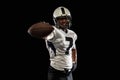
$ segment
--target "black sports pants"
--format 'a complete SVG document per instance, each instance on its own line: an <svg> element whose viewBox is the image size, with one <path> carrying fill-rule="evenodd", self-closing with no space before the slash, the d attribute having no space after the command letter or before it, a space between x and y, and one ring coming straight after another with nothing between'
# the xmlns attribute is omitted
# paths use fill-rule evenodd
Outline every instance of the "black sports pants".
<svg viewBox="0 0 120 80"><path fill-rule="evenodd" d="M73 72L68 72L67 70L63 71L61 71L57 70L50 66L48 70L48 80L73 80L72 73Z"/></svg>

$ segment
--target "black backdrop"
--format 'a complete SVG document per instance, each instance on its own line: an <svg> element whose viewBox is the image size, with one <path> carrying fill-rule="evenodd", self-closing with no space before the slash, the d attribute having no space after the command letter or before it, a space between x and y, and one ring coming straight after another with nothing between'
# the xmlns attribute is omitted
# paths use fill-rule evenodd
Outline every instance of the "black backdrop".
<svg viewBox="0 0 120 80"><path fill-rule="evenodd" d="M104 10L100 3L96 2L97 4L92 3L94 2L86 2L71 0L52 0L48 2L48 0L43 0L45 1L27 1L29 2L20 1L14 2L11 4L5 2L4 8L1 12L3 18L2 20L5 27L2 29L4 33L1 34L5 34L3 36L4 42L2 47L5 47L5 50L2 51L6 54L4 54L4 58L3 60L5 65L5 69L4 73L6 74L7 72L7 78L6 76L3 78L16 79L14 80L21 79L44 80L47 80L47 70L49 62L49 56L45 45L44 40L31 37L27 32L27 29L34 23L40 21L45 21L51 23L49 24L54 24L53 21L52 15L55 8L62 5L63 6L67 7L71 12L72 16L72 25L71 29L75 31L78 35L78 39L76 43L78 51L78 66L75 72L73 72L74 80L99 79L101 79L106 76L106 73L109 72L106 66L106 58L107 54L105 54L106 52L106 47L108 44L106 38L106 34L104 35L106 29L103 25L106 20L106 17L104 17L105 9ZM109 63L108 61L107 64Z"/></svg>

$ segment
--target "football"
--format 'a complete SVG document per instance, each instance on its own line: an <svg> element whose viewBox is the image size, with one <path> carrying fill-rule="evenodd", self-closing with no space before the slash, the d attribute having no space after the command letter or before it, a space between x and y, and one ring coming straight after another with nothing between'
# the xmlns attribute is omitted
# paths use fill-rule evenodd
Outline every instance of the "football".
<svg viewBox="0 0 120 80"><path fill-rule="evenodd" d="M36 23L30 26L29 30L28 28L28 33L32 36L34 37L41 38L45 37L51 33L54 29L51 24L44 22L40 22Z"/></svg>

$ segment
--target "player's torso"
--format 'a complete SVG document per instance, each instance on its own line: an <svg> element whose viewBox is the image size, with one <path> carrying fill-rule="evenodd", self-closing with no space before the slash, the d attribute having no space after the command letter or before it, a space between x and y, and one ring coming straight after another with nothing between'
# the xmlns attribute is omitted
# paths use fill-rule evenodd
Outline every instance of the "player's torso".
<svg viewBox="0 0 120 80"><path fill-rule="evenodd" d="M75 33L73 31L69 30L68 31L66 34L64 31L60 30L61 34L63 37L62 38L58 38L53 42L46 41L46 45L50 55L51 64L52 66L57 68L60 69L65 68L63 67L70 68L72 67L72 60L71 56L72 50L71 50L75 41L74 40Z"/></svg>
<svg viewBox="0 0 120 80"><path fill-rule="evenodd" d="M54 42L46 41L46 44L49 51L50 52L50 56L52 53L54 53L55 55L64 55L64 54L70 54L71 48L72 48L74 43L73 42L76 42L74 41L74 35L76 34L72 32L71 30L68 30L68 32L66 33L64 31L60 30L61 34L63 36L62 38L58 38ZM56 37L58 36L56 35ZM51 51L51 50L53 50ZM52 51L53 51L53 52ZM52 56L51 56L52 57Z"/></svg>

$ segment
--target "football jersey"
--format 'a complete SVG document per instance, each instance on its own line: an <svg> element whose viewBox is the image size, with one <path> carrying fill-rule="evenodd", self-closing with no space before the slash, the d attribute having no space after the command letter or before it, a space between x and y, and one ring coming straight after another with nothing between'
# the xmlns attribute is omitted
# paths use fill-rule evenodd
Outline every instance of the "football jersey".
<svg viewBox="0 0 120 80"><path fill-rule="evenodd" d="M75 32L69 29L67 29L67 33L65 32L61 29L59 29L53 26L54 29L52 33L47 36L45 40L47 49L48 49L50 57L50 65L54 68L58 70L64 70L65 68L67 69L71 69L72 67L72 48L76 48L75 41L77 40L77 36Z"/></svg>

